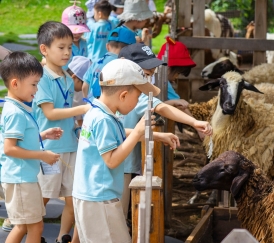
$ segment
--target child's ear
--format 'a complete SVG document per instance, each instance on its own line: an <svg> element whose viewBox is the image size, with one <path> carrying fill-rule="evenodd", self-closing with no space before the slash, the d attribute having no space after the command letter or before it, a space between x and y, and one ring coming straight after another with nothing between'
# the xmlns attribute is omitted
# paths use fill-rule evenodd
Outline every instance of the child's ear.
<svg viewBox="0 0 274 243"><path fill-rule="evenodd" d="M18 80L16 79L12 79L10 82L9 86L14 89L17 89L18 87L18 82L17 84Z"/></svg>
<svg viewBox="0 0 274 243"><path fill-rule="evenodd" d="M46 45L42 44L41 44L39 48L40 48L40 51L43 56L46 56L47 52L46 49Z"/></svg>
<svg viewBox="0 0 274 243"><path fill-rule="evenodd" d="M125 100L128 93L128 92L126 89L124 92L123 90L120 94L120 96L119 96L121 101L124 101Z"/></svg>

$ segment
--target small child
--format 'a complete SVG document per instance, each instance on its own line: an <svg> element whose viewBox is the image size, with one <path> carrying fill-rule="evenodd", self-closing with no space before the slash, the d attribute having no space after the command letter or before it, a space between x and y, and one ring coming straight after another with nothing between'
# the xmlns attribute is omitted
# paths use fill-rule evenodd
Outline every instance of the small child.
<svg viewBox="0 0 274 243"><path fill-rule="evenodd" d="M113 7L112 6L112 11L109 17L109 20L113 22L114 26L117 27L119 25L120 21L118 18L118 15L122 14L124 9L124 0L110 0L110 4L111 3Z"/></svg>
<svg viewBox="0 0 274 243"><path fill-rule="evenodd" d="M85 115L84 119L77 152L77 159L75 171L75 178L73 186L73 202L77 228L79 233L80 242L102 242L106 243L115 242L119 242L130 243L131 241L124 217L120 200L123 189L123 162L139 140L144 136L145 124L143 119L130 131L126 132L122 124L115 115L116 111L125 115L131 111L138 102L138 98L142 92L148 93L153 91L153 95L157 95L160 91L158 88L150 84L139 66L131 61L124 59L117 59L110 62L103 68L100 77L100 84L102 89L102 93L99 99L93 99L92 104L93 108ZM165 142L174 148L178 143L178 139L174 134L164 135L159 139L165 139L169 137Z"/></svg>
<svg viewBox="0 0 274 243"><path fill-rule="evenodd" d="M84 75L87 71L91 64L90 60L86 57L80 56L74 56L72 60L68 66L68 70L67 71L71 76L74 82L74 87L75 93L74 95L72 107L74 107L85 104L83 100L82 85L83 87L83 77ZM80 115L75 117L75 120L77 128L75 129L77 137L79 137L78 132L79 134L82 125L83 119L82 115Z"/></svg>
<svg viewBox="0 0 274 243"><path fill-rule="evenodd" d="M45 206L51 198L65 197L65 204L61 219L61 227L57 239L59 243L62 237L70 238L68 234L74 222L74 218L72 200L72 186L74 174L74 167L78 142L75 132L74 117L80 115L85 114L89 109L90 105L81 105L76 107L72 107L74 92L74 82L70 75L61 68L67 64L71 54L71 48L73 39L73 35L70 29L65 25L59 22L51 21L42 24L39 28L37 38L40 51L46 59L46 64L43 69L44 73L38 85L38 91L33 101L33 110L39 126L43 129L54 126L60 126L64 131L64 135L58 142L54 141L46 141L44 147L62 155L58 163L61 173L57 174L44 176L40 173L38 176L39 182L41 187Z"/></svg>
<svg viewBox="0 0 274 243"><path fill-rule="evenodd" d="M69 27L73 34L72 54L69 61L63 68L65 70L67 69L68 65L71 61L74 56L82 56L87 57L88 55L87 48L87 44L86 40L81 37L85 33L90 32L90 31L86 24L86 14L84 10L80 7L76 6L74 1L74 5L67 8L63 11L62 16L62 23Z"/></svg>
<svg viewBox="0 0 274 243"><path fill-rule="evenodd" d="M136 43L125 47L120 50L119 58L125 58L130 60L138 64L143 70L146 76L152 76L154 73L156 68L161 65L167 65L163 61L159 60L151 50L149 47L141 43ZM208 122L200 121L197 120L183 112L172 106L164 103L157 98L153 98L153 103L154 111L159 114L165 117L175 121L187 124L193 127L197 130L207 135L210 135L212 131L211 127ZM121 202L122 201L125 218L127 218L129 201L130 197L130 190L128 187L133 175L141 173L141 144L137 144L129 155L125 160L124 173L124 191ZM124 127L131 128L135 127L135 126L143 116L147 107L148 99L146 95L142 94L139 98L139 100L135 108L130 112L126 115L120 115L119 117L124 126ZM190 63L194 63L188 55L184 61ZM178 64L182 61L178 59Z"/></svg>
<svg viewBox="0 0 274 243"><path fill-rule="evenodd" d="M84 76L83 93L84 97L90 98L94 97L98 98L101 94L101 89L99 85L99 75L103 67L109 62L113 60L118 58L118 55L120 51L124 46L132 44L136 42L134 33L126 28L118 27L111 31L108 37L108 41L106 46L108 51L99 61L93 63Z"/></svg>
<svg viewBox="0 0 274 243"><path fill-rule="evenodd" d="M149 45L150 39L149 32L147 28L143 28L148 20L153 17L153 13L149 10L148 3L144 0L125 0L123 13L117 16L120 21L121 21L119 25L129 29L135 33L137 42L143 42L147 45Z"/></svg>
<svg viewBox="0 0 274 243"><path fill-rule="evenodd" d="M50 128L39 134L39 128L36 121L33 116L31 107L27 106L22 102L31 102L37 90L38 83L43 73L43 69L39 61L29 54L22 52L13 52L6 57L0 64L0 74L4 81L5 85L8 89L8 95L3 102L5 102L1 116L0 133L1 181L5 196L5 203L10 222L15 225L6 239L6 243L20 243L27 232L26 243L37 242L45 242L45 238L41 237L43 230L43 217L45 214L45 208L43 202L42 195L37 176L40 169L40 160L51 165L57 162L61 156L48 150L40 150L40 144L43 149L43 144L42 140L47 139L59 140L63 131L58 127L54 128Z"/></svg>
<svg viewBox="0 0 274 243"><path fill-rule="evenodd" d="M94 18L96 22L89 26L90 28L90 32L85 35L87 41L88 47L88 56L91 61L94 62L98 61L98 59L102 57L107 51L106 46L107 41L107 37L110 32L114 27L112 23L108 20L112 7L110 3L106 0L101 0L94 5Z"/></svg>

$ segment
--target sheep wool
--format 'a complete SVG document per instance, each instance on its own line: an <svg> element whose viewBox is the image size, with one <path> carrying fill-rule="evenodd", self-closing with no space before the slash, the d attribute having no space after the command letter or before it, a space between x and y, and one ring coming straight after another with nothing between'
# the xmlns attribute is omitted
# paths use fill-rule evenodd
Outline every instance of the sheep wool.
<svg viewBox="0 0 274 243"><path fill-rule="evenodd" d="M273 208L274 202L273 183L264 176L261 169L255 169L254 167L254 172L250 176L247 182L241 190L240 195L236 199L238 210L237 216L240 222L242 227L247 229L260 243L274 243L274 212ZM253 166L248 163L252 162L245 161L245 166Z"/></svg>

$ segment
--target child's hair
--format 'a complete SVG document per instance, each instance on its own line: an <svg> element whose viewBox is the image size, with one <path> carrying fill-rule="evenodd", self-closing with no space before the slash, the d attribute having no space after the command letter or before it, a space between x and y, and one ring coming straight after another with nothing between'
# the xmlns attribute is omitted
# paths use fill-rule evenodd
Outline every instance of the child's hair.
<svg viewBox="0 0 274 243"><path fill-rule="evenodd" d="M103 15L107 17L109 16L112 10L112 5L109 3L110 2L106 0L102 0L98 2L94 5L94 9L98 12L102 12Z"/></svg>
<svg viewBox="0 0 274 243"><path fill-rule="evenodd" d="M50 47L55 38L60 39L67 37L71 37L73 40L73 35L70 29L64 24L60 22L52 21L48 21L40 26L38 31L37 38L39 47L42 43L43 44L49 47Z"/></svg>
<svg viewBox="0 0 274 243"><path fill-rule="evenodd" d="M101 92L108 96L110 96L118 92L119 91L125 90L126 91L131 92L135 87L132 85L125 85L123 86L100 86L101 88Z"/></svg>
<svg viewBox="0 0 274 243"><path fill-rule="evenodd" d="M9 88L9 83L11 79L16 78L23 80L29 76L32 75L37 75L42 76L43 74L43 68L39 61L33 56L27 53L19 51L17 51L12 53L5 57L5 58L0 64L0 74L3 80L6 87Z"/></svg>
<svg viewBox="0 0 274 243"><path fill-rule="evenodd" d="M169 69L169 73L172 77L173 76L178 73L182 74L186 77L188 76L190 72L192 67L190 66L170 66Z"/></svg>

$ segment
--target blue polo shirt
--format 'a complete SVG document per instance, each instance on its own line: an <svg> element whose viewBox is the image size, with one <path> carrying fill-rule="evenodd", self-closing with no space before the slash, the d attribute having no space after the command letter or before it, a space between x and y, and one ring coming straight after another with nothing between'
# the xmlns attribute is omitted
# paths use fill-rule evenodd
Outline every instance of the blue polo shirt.
<svg viewBox="0 0 274 243"><path fill-rule="evenodd" d="M70 108L73 104L74 88L74 84L73 80L67 72L63 71L65 75L65 78L58 75L51 70L46 66L44 66L44 73L38 84L38 90L36 94L32 104L33 112L38 124L41 131L54 127L61 127L64 132L62 136L59 140L44 140L44 146L46 150L50 150L56 153L76 152L77 148L77 139L74 130L74 119L73 117L60 120L55 120L51 121L46 118L42 110L40 105L44 103L53 103L54 108L60 108L64 109L65 99L58 85L57 80L62 88L64 94L68 93L66 102Z"/></svg>
<svg viewBox="0 0 274 243"><path fill-rule="evenodd" d="M72 46L72 54L67 64L64 66L63 67L64 70L67 70L68 68L69 63L71 62L73 57L76 56L82 56L86 57L88 56L87 51L87 44L86 40L81 38L79 41L79 47L77 46L73 43Z"/></svg>
<svg viewBox="0 0 274 243"><path fill-rule="evenodd" d="M126 115L119 114L119 118L123 124L125 128L134 128L139 121L144 115L148 105L148 96L142 93L139 98L138 102L136 106L131 112ZM136 173L140 171L141 167L141 161L142 157L141 148L141 144L139 141L127 158L125 159L124 166L124 173ZM162 103L163 102L156 98L153 98L153 106L154 108L158 105Z"/></svg>
<svg viewBox="0 0 274 243"><path fill-rule="evenodd" d="M169 100L171 100L176 99L174 100L180 99L180 97L175 91L169 81L168 80L167 93L168 91L167 98Z"/></svg>
<svg viewBox="0 0 274 243"><path fill-rule="evenodd" d="M1 182L8 183L31 183L38 182L37 176L40 170L40 161L33 159L23 159L11 157L4 154L4 142L5 138L17 139L17 146L27 150L38 151L40 150L39 135L39 131L37 126L35 122L29 113L32 113L32 108L19 101L9 97L5 97L6 103L5 101L1 117L0 131L0 159L2 167L1 170Z"/></svg>
<svg viewBox="0 0 274 243"><path fill-rule="evenodd" d="M92 64L89 68L85 74L83 78L83 81L88 83L89 85L88 98L95 97L99 97L101 94L101 89L99 83L99 75L103 67L109 62L118 58L118 55L110 52L107 52L103 57L99 59L99 61L92 63Z"/></svg>
<svg viewBox="0 0 274 243"><path fill-rule="evenodd" d="M123 137L125 137L125 131L122 124L119 120L106 105L96 99L93 99L92 103L97 106L89 110L85 115L82 127L81 135L80 135L76 161L72 195L76 198L88 201L101 201L110 200L116 198L121 198L123 190L124 167L122 162L118 167L112 169L108 168L101 155L117 148L123 141Z"/></svg>
<svg viewBox="0 0 274 243"><path fill-rule="evenodd" d="M106 47L107 39L108 36L110 32L114 27L112 23L110 21L104 20L100 20L90 25L89 24L90 32L85 35L87 43L88 53L88 58L93 62L95 62L104 55L107 51Z"/></svg>

